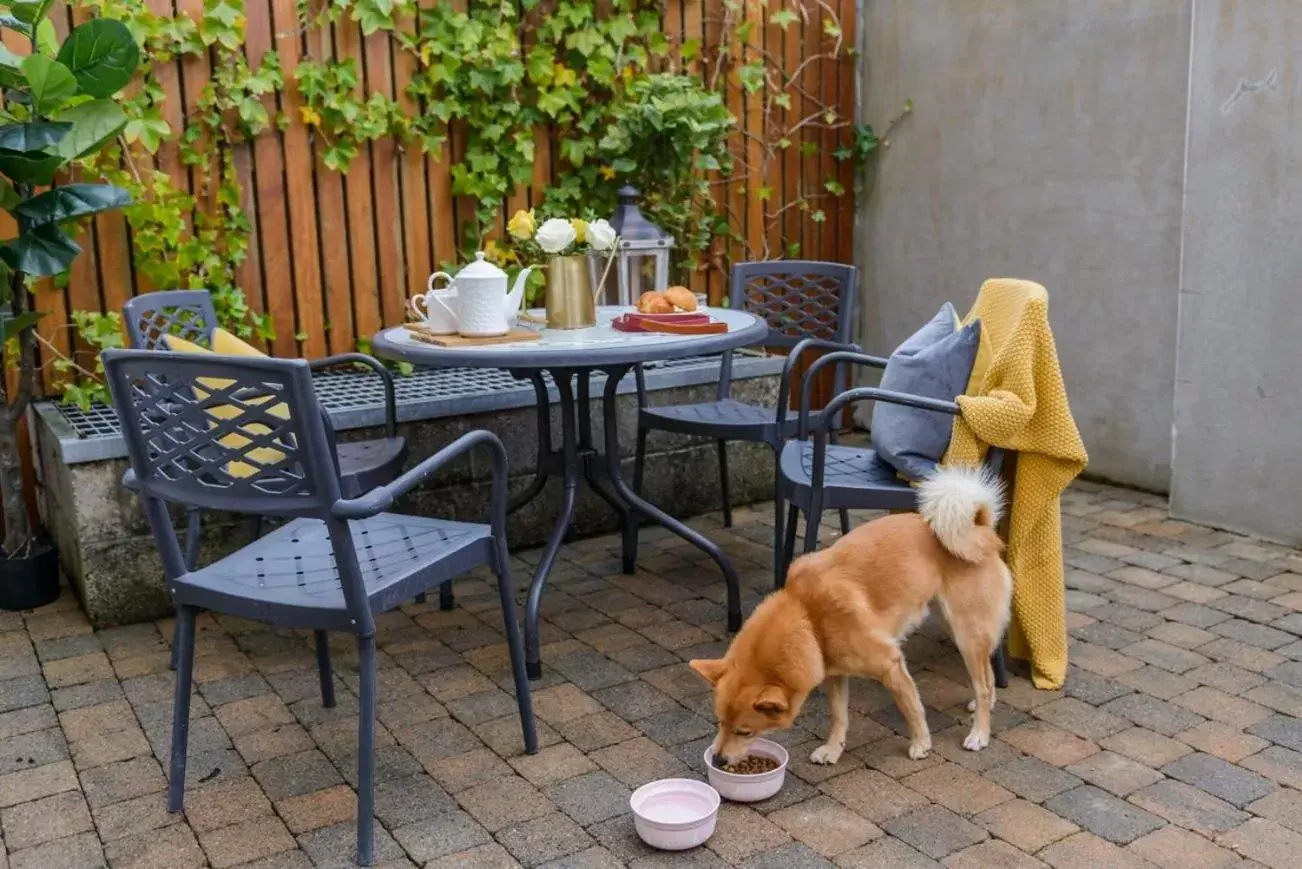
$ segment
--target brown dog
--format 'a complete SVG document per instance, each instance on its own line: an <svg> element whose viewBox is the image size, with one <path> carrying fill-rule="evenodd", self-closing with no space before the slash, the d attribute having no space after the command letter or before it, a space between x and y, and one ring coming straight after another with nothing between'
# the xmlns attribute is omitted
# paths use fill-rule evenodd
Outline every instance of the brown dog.
<svg viewBox="0 0 1302 869"><path fill-rule="evenodd" d="M690 666L712 683L719 729L713 748L721 764L742 758L752 740L766 731L789 728L812 690L827 680L832 724L827 741L810 755L813 763L834 764L844 751L848 722L849 676L865 676L881 681L891 692L910 729L909 757L920 760L931 750L931 740L918 690L906 667L899 645L925 618L929 607L946 621L973 683L975 719L963 747L975 751L988 745L995 694L990 657L1001 639L1009 618L1012 577L1000 556L1004 547L995 530L1003 497L1000 484L980 469L940 469L919 487L919 513L887 516L858 527L827 550L803 556L792 563L786 587L768 596L747 620L722 659L690 661Z"/></svg>

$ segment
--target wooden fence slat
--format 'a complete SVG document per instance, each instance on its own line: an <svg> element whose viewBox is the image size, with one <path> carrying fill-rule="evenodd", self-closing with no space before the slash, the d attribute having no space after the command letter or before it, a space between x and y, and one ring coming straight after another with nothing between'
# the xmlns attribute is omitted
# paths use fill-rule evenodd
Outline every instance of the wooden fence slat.
<svg viewBox="0 0 1302 869"><path fill-rule="evenodd" d="M323 307L321 262L316 229L317 219L312 150L306 126L301 122L300 111L302 99L292 73L302 55L301 39L297 31L295 0L274 0L272 11L276 32L275 45L281 60L286 86L282 95L283 111L291 122L283 134L284 171L293 266L294 305L297 321L297 331L302 334L301 352L310 359L327 354Z"/></svg>
<svg viewBox="0 0 1302 869"><path fill-rule="evenodd" d="M380 327L403 323L406 294L402 256L403 236L403 212L400 204L399 173L401 166L397 144L393 138L386 136L371 143L374 201L374 222L376 237L380 311ZM393 98L393 84L389 35L381 32L363 39L366 62L367 93L378 93Z"/></svg>
<svg viewBox="0 0 1302 869"><path fill-rule="evenodd" d="M432 239L428 201L427 159L417 142L410 142L401 156L400 182L403 231L403 256L405 268L400 287L404 306L407 298L424 290L427 279L431 271ZM406 92L406 84L417 70L416 60L408 51L397 50L394 54L394 66L396 98L401 110L411 117L421 111L420 104ZM399 25L406 31L417 26L414 20L406 19Z"/></svg>
<svg viewBox="0 0 1302 869"><path fill-rule="evenodd" d="M348 239L351 255L352 291L355 337L370 338L381 326L378 272L375 240L374 205L371 189L371 150L363 144L345 176L345 207L348 219ZM356 65L359 81L356 91L359 98L366 94L364 51L359 26L349 21L341 21L336 27L336 49L341 60L351 58Z"/></svg>

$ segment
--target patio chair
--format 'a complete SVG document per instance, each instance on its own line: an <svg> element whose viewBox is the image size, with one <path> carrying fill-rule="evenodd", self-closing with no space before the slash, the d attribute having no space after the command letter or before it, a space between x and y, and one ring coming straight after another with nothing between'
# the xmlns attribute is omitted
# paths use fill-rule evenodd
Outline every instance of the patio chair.
<svg viewBox="0 0 1302 869"><path fill-rule="evenodd" d="M346 497L355 497L379 485L389 483L398 475L406 461L408 449L405 439L396 433L396 395L392 374L375 358L359 353L344 353L309 362L313 370L348 365L365 365L381 377L385 395L385 437L341 443L336 446L343 493ZM167 349L163 341L171 335L211 348L218 322L211 295L207 290L172 290L152 292L133 297L124 304L122 311L131 348L146 350ZM188 508L185 559L188 568L195 569L201 533L201 510ZM451 585L440 589L440 609L449 610L455 605ZM253 516L252 524L254 538L262 535L262 516ZM175 669L177 652L173 646L171 668Z"/></svg>
<svg viewBox="0 0 1302 869"><path fill-rule="evenodd" d="M825 349L859 350L852 342L858 269L850 265L810 261L772 261L734 264L731 274L730 306L762 317L769 325L768 335L758 345L794 348L810 337L821 340L816 346ZM796 432L796 415L781 402L776 417L773 409L732 399L732 350L723 354L715 402L658 407L649 406L642 367L635 369L639 408L633 489L641 494L648 433L653 430L715 438L717 442L724 524L728 528L732 523L726 447L729 440L768 444L777 458L786 440ZM838 365L834 375L834 393L840 393L845 387L845 369ZM780 510L774 518L781 535L783 517ZM848 513L842 512L842 525L848 531ZM775 580L778 561L775 557Z"/></svg>
<svg viewBox="0 0 1302 869"><path fill-rule="evenodd" d="M826 365L884 368L888 360L856 352L835 350L814 361L804 373L797 422L797 436L783 447L779 460L776 511L788 510L784 532L778 528L774 542L780 561L777 587L782 587L795 550L799 512L806 514L805 554L816 550L822 514L825 509L909 511L917 510L917 489L898 477L896 469L878 457L873 449L828 443L838 427L840 415L849 405L866 400L882 401L943 414L959 415L957 403L862 386L839 393L812 419L809 404L809 390L813 379ZM795 348L785 364L779 391L779 408L788 397L796 360L819 342L803 342ZM991 657L997 687L1007 687L1007 675L1002 647ZM993 448L986 455L986 465L997 475L1003 470L1004 452Z"/></svg>
<svg viewBox="0 0 1302 869"><path fill-rule="evenodd" d="M173 715L168 808L180 812L183 801L196 617L200 608L288 628L346 632L355 635L359 654L359 706L357 858L369 866L373 853L376 687L375 617L415 595L483 564L496 574L526 752L535 753L538 745L506 548L507 458L501 442L488 431L470 432L392 481L353 498L344 497L331 426L314 393L310 366L303 360L209 357L153 351L111 350L103 354L107 378L130 458L129 485L139 493L162 559L167 585L176 607L178 662ZM493 476L490 525L472 524L385 512L402 495L476 446L491 456ZM236 552L195 571L186 564L166 504L283 517L287 522ZM320 658L322 692L332 691L329 659Z"/></svg>

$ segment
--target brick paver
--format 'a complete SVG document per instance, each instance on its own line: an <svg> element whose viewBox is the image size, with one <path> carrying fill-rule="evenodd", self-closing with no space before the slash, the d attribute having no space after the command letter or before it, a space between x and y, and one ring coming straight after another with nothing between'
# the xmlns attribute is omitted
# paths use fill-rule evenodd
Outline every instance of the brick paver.
<svg viewBox="0 0 1302 869"><path fill-rule="evenodd" d="M908 759L901 718L881 686L855 681L847 753L832 768L807 762L829 726L825 698L817 693L794 731L779 737L793 754L785 788L773 799L751 805L724 803L715 835L704 848L669 859L637 841L627 807L631 790L662 775L700 776L714 724L708 688L684 662L723 649L723 585L709 560L676 539L647 529L637 576L619 574L615 537L580 541L565 546L544 602L544 678L534 696L544 750L532 758L523 754L494 590L484 575L460 582L455 611L412 603L380 620L376 865L385 867L598 869L662 867L938 867L1295 867L1302 851L1302 553L1166 519L1159 498L1081 483L1063 498L1072 669L1063 691L1037 692L1015 661L1010 687L999 694L992 745L978 755L965 751L967 678L942 629L926 624L904 647L934 728L935 751L921 762ZM206 614L200 621L185 814L167 814L164 792L173 680L167 666L171 621L94 632L67 593L50 609L0 618L0 867L118 867L318 869L351 865L355 811L356 657L348 638L335 638L337 708L320 706L310 635ZM748 609L770 586L769 507L739 510L732 530L707 517L693 523L727 549L741 574ZM524 552L514 568L526 578L537 553Z"/></svg>

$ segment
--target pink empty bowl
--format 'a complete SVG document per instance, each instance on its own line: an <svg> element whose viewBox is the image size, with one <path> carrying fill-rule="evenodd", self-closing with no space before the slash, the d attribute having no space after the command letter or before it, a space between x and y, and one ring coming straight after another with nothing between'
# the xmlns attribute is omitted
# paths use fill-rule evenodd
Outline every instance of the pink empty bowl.
<svg viewBox="0 0 1302 869"><path fill-rule="evenodd" d="M636 790L630 799L636 830L641 839L650 846L661 850L678 851L696 847L704 843L714 832L721 800L718 791L701 781L685 779L666 779L649 783Z"/></svg>
<svg viewBox="0 0 1302 869"><path fill-rule="evenodd" d="M704 757L710 783L724 799L739 802L753 802L767 799L775 795L782 788L790 755L783 746L770 740L761 738L755 740L747 750L747 754L771 758L778 762L778 767L768 772L756 774L741 774L724 771L715 766L712 747L707 747Z"/></svg>

